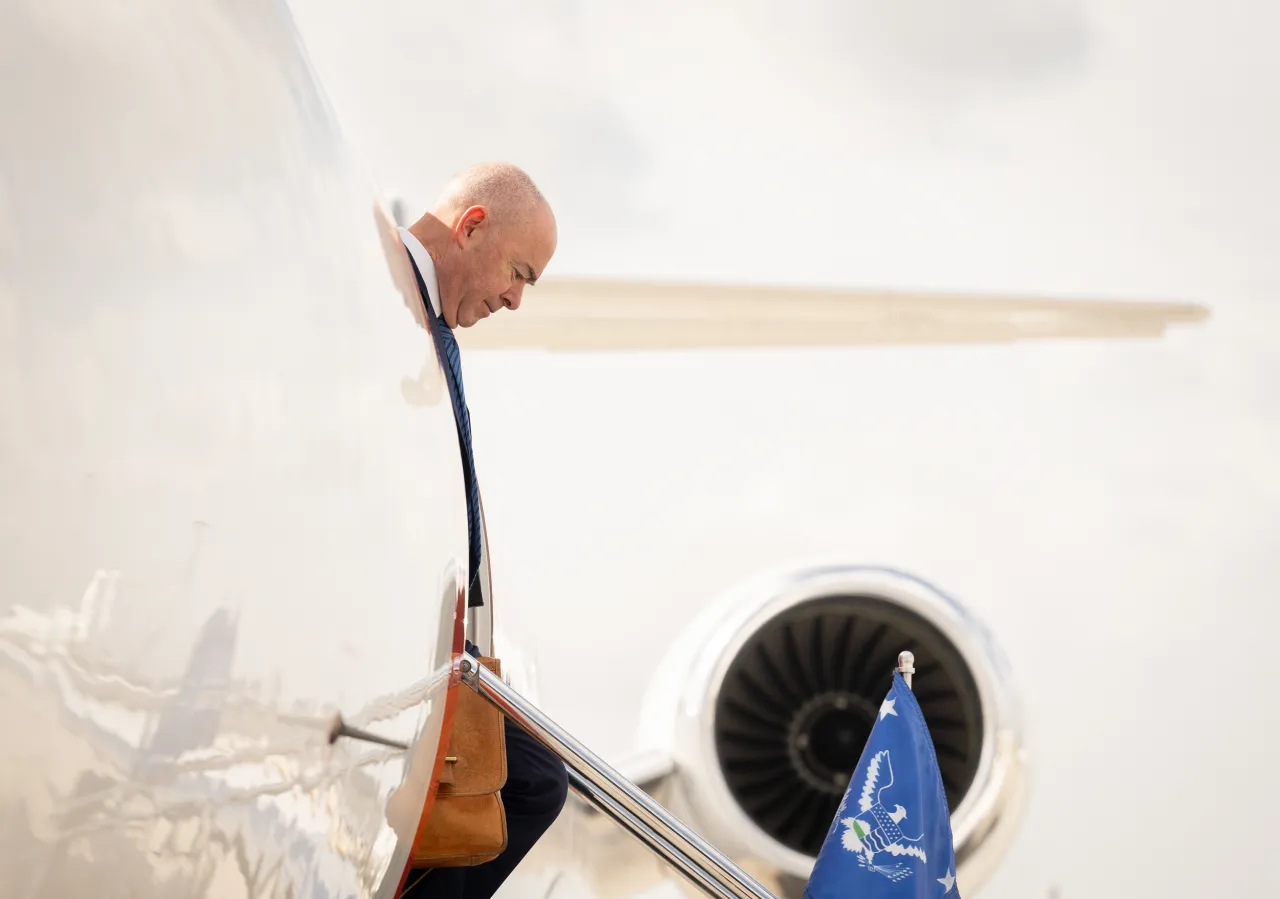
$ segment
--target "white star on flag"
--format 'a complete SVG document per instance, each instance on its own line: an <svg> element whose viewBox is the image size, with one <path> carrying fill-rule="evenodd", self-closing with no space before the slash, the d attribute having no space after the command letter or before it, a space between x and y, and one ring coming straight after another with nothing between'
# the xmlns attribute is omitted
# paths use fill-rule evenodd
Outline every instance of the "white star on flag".
<svg viewBox="0 0 1280 899"><path fill-rule="evenodd" d="M944 895L951 893L955 883L955 878L952 874L950 868L948 868L946 877L937 879L939 883L943 885L945 889Z"/></svg>
<svg viewBox="0 0 1280 899"><path fill-rule="evenodd" d="M898 716L894 708L896 700L892 699L886 699L880 708L879 715L879 720L883 720L888 715Z"/></svg>

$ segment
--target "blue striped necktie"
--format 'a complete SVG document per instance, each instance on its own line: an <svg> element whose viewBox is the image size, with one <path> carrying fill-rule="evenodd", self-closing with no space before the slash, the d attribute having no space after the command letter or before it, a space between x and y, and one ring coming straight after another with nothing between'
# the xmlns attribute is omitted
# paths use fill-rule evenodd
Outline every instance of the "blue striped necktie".
<svg viewBox="0 0 1280 899"><path fill-rule="evenodd" d="M478 485L475 473L469 412L465 399L459 350L454 334L441 318L437 317L436 322L444 352L449 374L455 386L457 398L457 417L460 436L463 445L468 514L468 525L470 541L469 578L473 595L479 605L477 578L481 555L481 534Z"/></svg>
<svg viewBox="0 0 1280 899"><path fill-rule="evenodd" d="M483 605L478 576L481 557L481 532L478 484L475 473L469 413L464 394L459 347L452 331L444 320L435 313L429 294L416 263L409 254L430 321L430 329L444 363L449 390L454 409L462 455L467 505L469 540L469 606Z"/></svg>

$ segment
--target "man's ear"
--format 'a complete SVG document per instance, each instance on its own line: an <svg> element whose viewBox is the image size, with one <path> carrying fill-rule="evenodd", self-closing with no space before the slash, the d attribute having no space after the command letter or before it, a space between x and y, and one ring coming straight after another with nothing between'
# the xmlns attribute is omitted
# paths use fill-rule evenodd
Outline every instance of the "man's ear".
<svg viewBox="0 0 1280 899"><path fill-rule="evenodd" d="M464 246L472 238L476 231L486 226L488 221L487 210L484 206L470 206L460 215L454 228L454 236L460 247Z"/></svg>

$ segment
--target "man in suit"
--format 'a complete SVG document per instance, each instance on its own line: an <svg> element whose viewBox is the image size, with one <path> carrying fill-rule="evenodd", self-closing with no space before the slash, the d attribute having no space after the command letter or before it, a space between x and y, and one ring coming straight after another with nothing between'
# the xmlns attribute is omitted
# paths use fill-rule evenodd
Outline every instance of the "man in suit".
<svg viewBox="0 0 1280 899"><path fill-rule="evenodd" d="M481 576L485 554L483 521L471 443L470 419L463 389L460 353L452 329L472 326L502 309L518 310L526 287L533 287L554 253L557 240L556 222L549 205L527 174L513 165L494 163L471 167L452 178L430 211L400 233L411 261L443 367L457 422L467 498L469 534L468 607L483 606L487 580ZM517 726L505 727L508 778L501 792L507 818L508 846L495 860L476 866L410 872L403 895L416 899L489 899L560 813L567 795L567 771L559 760ZM467 652L482 655L468 639Z"/></svg>

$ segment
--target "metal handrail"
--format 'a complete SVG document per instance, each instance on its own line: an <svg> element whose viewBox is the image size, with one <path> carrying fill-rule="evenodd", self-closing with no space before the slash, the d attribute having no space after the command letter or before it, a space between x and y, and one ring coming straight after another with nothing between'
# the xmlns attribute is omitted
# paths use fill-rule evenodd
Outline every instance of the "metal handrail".
<svg viewBox="0 0 1280 899"><path fill-rule="evenodd" d="M461 680L560 758L568 768L571 785L589 801L671 865L699 889L716 899L774 899L778 898L726 856L583 745L492 672L464 653L455 662Z"/></svg>

